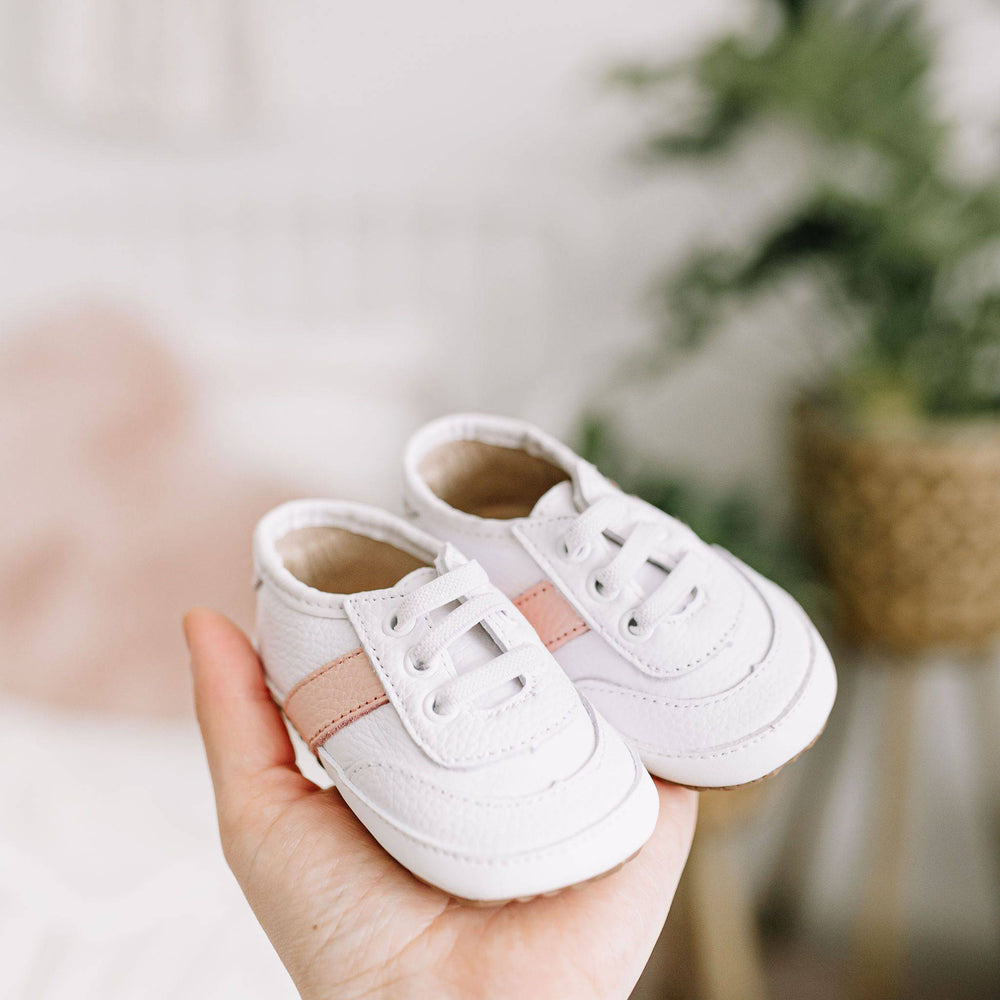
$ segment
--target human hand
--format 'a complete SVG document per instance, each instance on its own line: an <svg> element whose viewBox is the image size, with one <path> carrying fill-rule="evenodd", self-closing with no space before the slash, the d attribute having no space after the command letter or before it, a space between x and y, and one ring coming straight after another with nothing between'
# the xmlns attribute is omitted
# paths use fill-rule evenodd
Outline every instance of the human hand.
<svg viewBox="0 0 1000 1000"><path fill-rule="evenodd" d="M196 706L214 784L223 852L250 904L305 1000L345 1000L362 997L451 998L625 998L643 969L666 916L694 834L697 794L659 781L660 815L655 832L638 857L611 876L550 897L491 908L470 908L417 881L379 846L334 789L321 790L297 771L292 743L265 684L259 659L243 633L223 616L197 609L185 617L185 632L192 658Z"/></svg>

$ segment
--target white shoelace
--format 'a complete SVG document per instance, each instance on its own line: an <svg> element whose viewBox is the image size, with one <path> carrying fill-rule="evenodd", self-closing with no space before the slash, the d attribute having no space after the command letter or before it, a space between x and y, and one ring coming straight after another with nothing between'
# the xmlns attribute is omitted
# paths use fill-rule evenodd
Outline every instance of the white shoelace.
<svg viewBox="0 0 1000 1000"><path fill-rule="evenodd" d="M666 578L631 611L625 625L627 632L636 639L648 637L661 622L690 614L700 601L701 591L698 584L699 566L691 551L679 550L672 554ZM621 534L622 544L615 557L592 577L593 593L600 599L612 601L634 580L642 567L669 545L672 533L670 525L648 521L639 521ZM578 562L586 559L604 534L627 520L629 512L624 497L608 495L596 501L577 517L562 537L562 552L566 559Z"/></svg>
<svg viewBox="0 0 1000 1000"><path fill-rule="evenodd" d="M468 562L417 588L405 596L385 626L397 636L408 633L420 617L456 601L461 602L407 652L408 667L419 674L431 668L435 659L454 641L483 622L488 616L504 609L507 602L501 593L493 589L479 595L474 592L489 584L487 574L478 563ZM449 716L500 685L524 676L538 652L527 644L497 655L487 662L446 681L436 689L431 703L433 711L440 716Z"/></svg>

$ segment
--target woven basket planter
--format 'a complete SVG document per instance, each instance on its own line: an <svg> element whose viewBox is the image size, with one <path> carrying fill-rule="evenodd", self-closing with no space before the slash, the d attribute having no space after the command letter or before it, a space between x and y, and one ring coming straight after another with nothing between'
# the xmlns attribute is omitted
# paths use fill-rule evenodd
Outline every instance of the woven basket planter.
<svg viewBox="0 0 1000 1000"><path fill-rule="evenodd" d="M883 435L850 429L819 404L803 401L794 412L794 461L799 497L806 524L829 583L835 592L841 626L849 639L875 641L903 652L940 645L981 646L1000 634L1000 423L941 424Z"/></svg>

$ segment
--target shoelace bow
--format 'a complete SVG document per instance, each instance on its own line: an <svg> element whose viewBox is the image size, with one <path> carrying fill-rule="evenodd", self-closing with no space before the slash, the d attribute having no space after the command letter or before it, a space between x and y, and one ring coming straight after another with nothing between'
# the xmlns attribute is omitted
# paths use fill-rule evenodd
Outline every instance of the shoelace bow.
<svg viewBox="0 0 1000 1000"><path fill-rule="evenodd" d="M699 568L690 551L678 551L664 581L660 584L632 610L626 624L628 632L637 638L647 637L664 620L680 617L692 611L701 594L698 583ZM594 592L599 598L610 601L615 600L649 560L662 551L673 533L668 525L647 521L638 521L623 534L621 547L613 559L592 577ZM604 534L628 518L628 509L624 498L609 494L596 501L578 516L562 537L563 555L573 561L584 561Z"/></svg>
<svg viewBox="0 0 1000 1000"><path fill-rule="evenodd" d="M474 594L489 583L486 573L478 563L468 562L415 589L404 597L386 625L393 634L405 634L411 630L419 618L456 601L462 602L432 628L406 654L411 669L419 673L430 669L435 659L454 641L483 622L490 615L506 608L506 598L492 587L487 593ZM523 676L530 667L538 651L526 644L500 654L485 663L448 680L435 689L432 705L434 713L443 716L450 715L502 684Z"/></svg>

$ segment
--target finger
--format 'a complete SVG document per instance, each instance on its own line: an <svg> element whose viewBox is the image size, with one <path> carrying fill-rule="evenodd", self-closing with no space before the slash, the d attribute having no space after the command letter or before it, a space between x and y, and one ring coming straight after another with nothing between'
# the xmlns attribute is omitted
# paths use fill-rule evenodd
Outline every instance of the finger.
<svg viewBox="0 0 1000 1000"><path fill-rule="evenodd" d="M524 925L532 936L551 935L562 945L568 935L602 940L611 953L619 953L626 966L635 960L639 963L633 970L624 967L622 974L626 980L632 973L637 978L663 927L691 846L697 814L698 794L693 791L655 779L660 802L658 821L648 841L634 858L612 874L577 886L574 891L536 899L523 908L506 906L495 919Z"/></svg>
<svg viewBox="0 0 1000 1000"><path fill-rule="evenodd" d="M648 860L652 865L662 868L676 869L678 876L685 863L693 837L697 819L699 795L696 791L658 779L654 779L660 800L660 809L657 825L647 845L650 855Z"/></svg>
<svg viewBox="0 0 1000 1000"><path fill-rule="evenodd" d="M186 614L183 625L192 660L196 709L217 798L238 801L259 791L264 776L283 773L304 781L295 766L295 753L278 710L266 686L259 658L244 634L225 617L207 609L195 609Z"/></svg>
<svg viewBox="0 0 1000 1000"><path fill-rule="evenodd" d="M639 853L620 873L622 883L630 883L646 900L645 911L654 914L653 926L657 934L665 917L687 859L694 833L697 816L698 792L654 778L660 801L658 820L652 835ZM606 887L607 883L597 882L594 886L599 889Z"/></svg>

